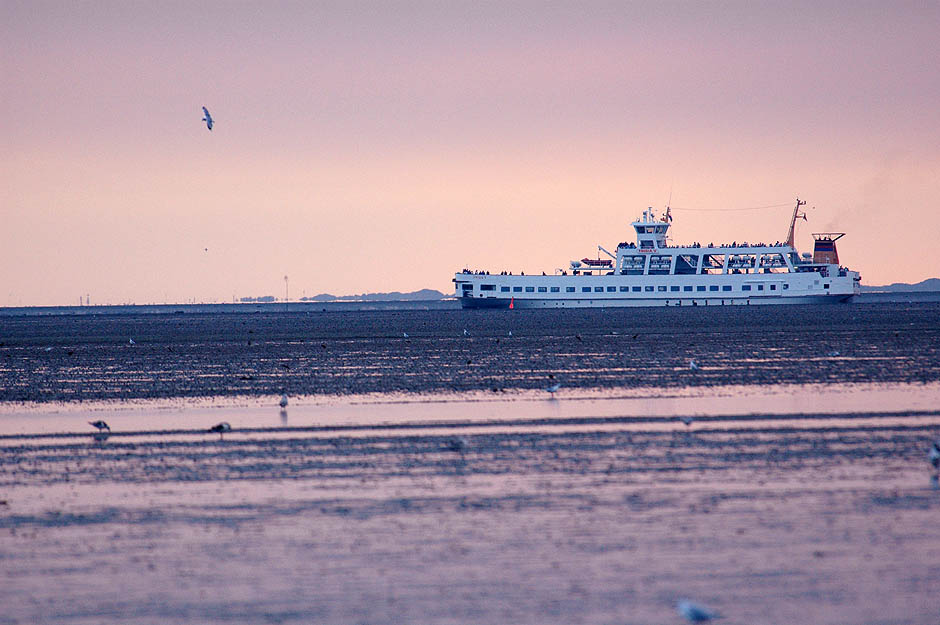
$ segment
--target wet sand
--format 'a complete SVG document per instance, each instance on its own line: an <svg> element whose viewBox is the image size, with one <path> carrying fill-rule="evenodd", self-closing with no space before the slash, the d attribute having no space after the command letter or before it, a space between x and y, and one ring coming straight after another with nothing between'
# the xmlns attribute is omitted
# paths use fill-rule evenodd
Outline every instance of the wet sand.
<svg viewBox="0 0 940 625"><path fill-rule="evenodd" d="M517 311L418 311L335 313L180 315L134 315L3 318L0 324L0 402L281 395L340 395L374 393L456 393L543 388L556 381L573 388L703 387L748 384L774 384L926 382L940 380L940 303L913 304L683 308L613 310ZM700 369L689 370L693 358Z"/></svg>
<svg viewBox="0 0 940 625"><path fill-rule="evenodd" d="M682 623L674 602L686 596L724 613L723 623L936 623L940 614L940 493L928 484L927 446L940 432L936 307L868 311L842 306L814 327L808 306L753 321L728 310L711 317L683 317L662 328L655 315L570 316L563 332L552 317L512 318L514 347L501 348L506 315L444 316L439 327L411 328L406 343L389 313L382 323L357 319L322 328L315 320L240 319L219 330L210 319L161 319L158 331L140 319L134 345L119 340L129 328L107 324L63 331L4 325L0 349L4 398L0 424L0 623ZM264 358L242 354L241 321L258 336ZM85 421L106 418L115 433L97 441ZM566 383L554 400L537 390L550 374ZM297 384L290 406L282 416L275 403L282 387ZM252 363L258 375L244 388L229 378ZM223 419L236 427L223 437L203 430ZM402 395L352 396L384 384ZM393 354L421 349L401 362ZM94 364L111 350L111 364ZM854 385L832 379L841 371ZM701 364L693 378L689 357Z"/></svg>

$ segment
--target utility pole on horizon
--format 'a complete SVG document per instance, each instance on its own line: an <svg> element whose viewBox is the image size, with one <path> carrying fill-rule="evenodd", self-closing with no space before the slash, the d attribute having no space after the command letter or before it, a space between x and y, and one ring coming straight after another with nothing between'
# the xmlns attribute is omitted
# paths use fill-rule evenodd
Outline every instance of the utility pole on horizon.
<svg viewBox="0 0 940 625"><path fill-rule="evenodd" d="M287 312L289 309L289 293L288 276L286 275L284 276L285 286L285 311Z"/></svg>

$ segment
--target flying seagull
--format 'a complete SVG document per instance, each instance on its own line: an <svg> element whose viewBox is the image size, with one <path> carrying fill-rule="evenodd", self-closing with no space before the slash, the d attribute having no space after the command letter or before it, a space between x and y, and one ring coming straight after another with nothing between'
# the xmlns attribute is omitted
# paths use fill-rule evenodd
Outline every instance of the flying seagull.
<svg viewBox="0 0 940 625"><path fill-rule="evenodd" d="M209 130L211 131L213 127L214 122L209 112L205 106L203 106L202 109L204 113L204 117L201 121L205 121Z"/></svg>
<svg viewBox="0 0 940 625"><path fill-rule="evenodd" d="M110 427L105 421L101 420L96 420L98 421L88 422L90 425L96 428L100 431L103 430L108 430L110 433Z"/></svg>
<svg viewBox="0 0 940 625"><path fill-rule="evenodd" d="M686 599L681 599L677 605L677 611L690 622L695 623L710 621L719 615L705 607Z"/></svg>

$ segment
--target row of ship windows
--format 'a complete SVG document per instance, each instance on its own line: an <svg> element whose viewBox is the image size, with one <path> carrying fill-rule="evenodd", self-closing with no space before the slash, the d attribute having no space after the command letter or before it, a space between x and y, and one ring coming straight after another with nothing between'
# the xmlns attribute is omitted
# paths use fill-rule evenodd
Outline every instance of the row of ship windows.
<svg viewBox="0 0 940 625"><path fill-rule="evenodd" d="M556 293L560 292L560 287L555 286L551 287L517 286L512 287L506 286L500 286L500 292L538 292L542 293L549 292ZM637 286L619 286L619 292L667 292L667 286L647 286L643 287ZM717 291L728 292L732 291L732 285L711 285L707 287L703 285L694 286L694 291L701 292L719 292ZM594 292L599 293L605 292L605 287L599 286L592 287L585 286L581 288L581 292L586 293ZM484 291L494 291L496 286L483 284L480 289ZM681 286L676 285L668 287L669 292L679 292ZM680 291L693 292L693 285L682 286ZM741 285L741 291L752 291L752 285ZM618 288L614 286L606 286L606 292L617 292ZM576 292L576 287L569 286L564 290L569 293ZM765 284L757 284L755 290L764 291ZM768 284L769 290L773 291L777 290L777 284ZM789 284L783 284L782 289L788 289Z"/></svg>

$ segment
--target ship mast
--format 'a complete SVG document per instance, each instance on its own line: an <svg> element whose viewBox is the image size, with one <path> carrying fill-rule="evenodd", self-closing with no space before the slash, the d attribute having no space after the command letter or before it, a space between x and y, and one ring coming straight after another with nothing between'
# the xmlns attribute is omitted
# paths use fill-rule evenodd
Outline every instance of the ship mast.
<svg viewBox="0 0 940 625"><path fill-rule="evenodd" d="M806 221L806 216L805 212L801 214L799 211L800 207L806 204L806 200L802 201L797 197L786 241L786 244L795 250L794 245L795 223L797 219L801 217Z"/></svg>

